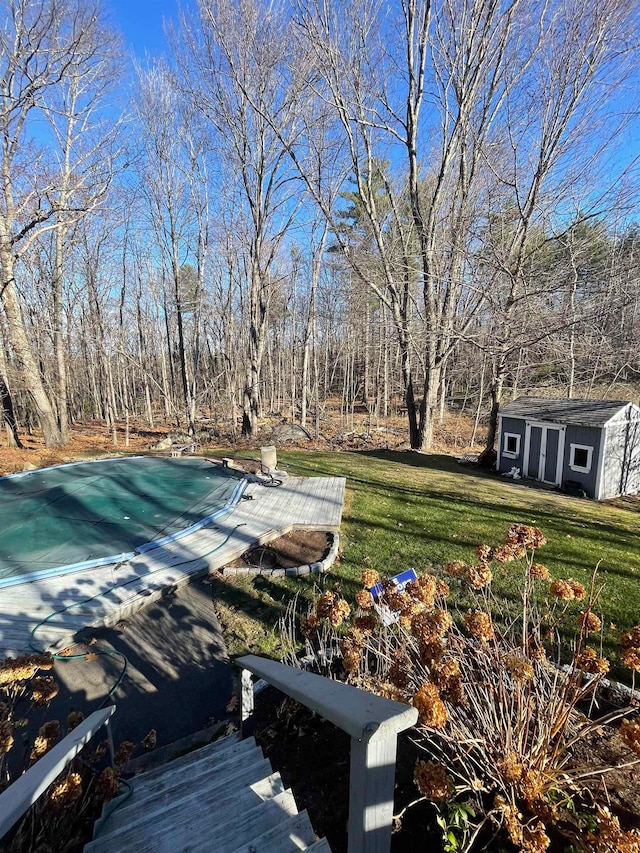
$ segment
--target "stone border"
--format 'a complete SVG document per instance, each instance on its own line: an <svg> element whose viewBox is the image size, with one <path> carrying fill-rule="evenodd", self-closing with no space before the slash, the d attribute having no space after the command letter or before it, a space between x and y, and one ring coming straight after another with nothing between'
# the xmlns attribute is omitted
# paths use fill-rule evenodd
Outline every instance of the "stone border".
<svg viewBox="0 0 640 853"><path fill-rule="evenodd" d="M254 567L224 567L219 570L224 575L260 575L280 577L295 577L313 574L325 574L333 564L338 556L339 542L339 533L331 531L326 531L328 535L333 538L326 556L320 561L295 567L285 568L265 569ZM283 534L279 534L273 538L278 538Z"/></svg>

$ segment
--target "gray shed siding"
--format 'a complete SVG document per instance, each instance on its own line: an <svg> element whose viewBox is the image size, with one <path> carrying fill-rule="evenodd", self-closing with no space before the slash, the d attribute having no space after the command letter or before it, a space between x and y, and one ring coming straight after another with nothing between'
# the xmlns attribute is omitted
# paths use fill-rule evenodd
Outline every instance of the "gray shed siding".
<svg viewBox="0 0 640 853"><path fill-rule="evenodd" d="M607 428L605 454L606 452L606 463L603 473L603 486L601 497L606 498L626 494L634 494L640 492L640 419L635 419L632 414L632 420L611 423Z"/></svg>
<svg viewBox="0 0 640 853"><path fill-rule="evenodd" d="M501 432L499 437L500 443L500 460L499 469L500 473L508 472L514 467L518 467L523 474L523 466L525 435L525 420L514 418L503 417ZM516 458L504 456L504 437L505 433L516 434L520 436L519 454Z"/></svg>
<svg viewBox="0 0 640 853"><path fill-rule="evenodd" d="M566 429L562 479L562 487L567 480L579 483L590 498L596 498L596 485L599 460L602 428L567 425ZM588 474L570 469L571 449L572 444L593 448L591 462L591 467Z"/></svg>

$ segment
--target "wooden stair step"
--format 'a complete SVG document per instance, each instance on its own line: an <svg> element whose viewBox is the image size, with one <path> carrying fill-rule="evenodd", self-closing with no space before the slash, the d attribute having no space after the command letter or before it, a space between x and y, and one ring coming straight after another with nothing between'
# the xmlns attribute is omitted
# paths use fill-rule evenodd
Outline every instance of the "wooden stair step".
<svg viewBox="0 0 640 853"><path fill-rule="evenodd" d="M271 765L266 758L241 768L234 768L221 779L215 771L210 774L204 774L193 780L188 771L177 774L177 779L167 780L166 789L160 793L146 796L140 800L136 800L136 790L125 804L110 816L104 826L104 832L113 833L155 819L162 819L165 814L178 814L185 804L196 798L203 808L214 808L218 801L231 795L236 795L245 788L271 775ZM258 799L257 795L252 791L252 796Z"/></svg>
<svg viewBox="0 0 640 853"><path fill-rule="evenodd" d="M136 787L144 782L149 782L165 773L168 768L178 771L191 764L205 758L215 756L222 762L222 756L229 757L246 753L256 749L256 744L253 737L243 740L239 740L237 735L230 735L231 740L224 738L191 751L162 765L154 767L133 776L132 781Z"/></svg>
<svg viewBox="0 0 640 853"><path fill-rule="evenodd" d="M104 836L85 847L85 853L127 853L133 850L137 853L171 853L188 848L190 853L219 851L228 838L235 848L252 837L256 832L261 833L283 822L283 818L298 813L291 793L286 791L269 801L257 803L253 808L244 809L241 820L236 816L229 820L218 812L213 801L208 808L199 793L182 802L180 808L164 814L155 814L137 825Z"/></svg>
<svg viewBox="0 0 640 853"><path fill-rule="evenodd" d="M315 845L316 837L306 811L302 811L298 814L261 833L258 833L247 841L236 847L228 846L224 844L216 848L216 853L294 853L298 851L310 849Z"/></svg>

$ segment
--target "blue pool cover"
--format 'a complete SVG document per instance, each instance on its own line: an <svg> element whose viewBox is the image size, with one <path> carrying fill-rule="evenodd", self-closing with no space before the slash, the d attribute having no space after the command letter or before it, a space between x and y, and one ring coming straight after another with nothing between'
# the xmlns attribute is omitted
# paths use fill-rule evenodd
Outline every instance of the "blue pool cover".
<svg viewBox="0 0 640 853"><path fill-rule="evenodd" d="M130 457L68 464L0 478L0 587L92 566L116 562L178 538L206 524L236 505L246 483L242 475L199 458Z"/></svg>

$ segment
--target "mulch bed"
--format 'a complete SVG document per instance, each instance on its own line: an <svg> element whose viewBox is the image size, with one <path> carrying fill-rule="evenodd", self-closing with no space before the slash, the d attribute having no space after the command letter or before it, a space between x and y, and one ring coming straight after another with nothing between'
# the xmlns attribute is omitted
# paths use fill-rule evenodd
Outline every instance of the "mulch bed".
<svg viewBox="0 0 640 853"><path fill-rule="evenodd" d="M332 535L324 531L299 530L291 532L270 542L266 545L260 545L247 551L239 558L228 565L233 568L248 567L268 570L280 568L293 568L310 564L322 560L327 553L332 542Z"/></svg>

